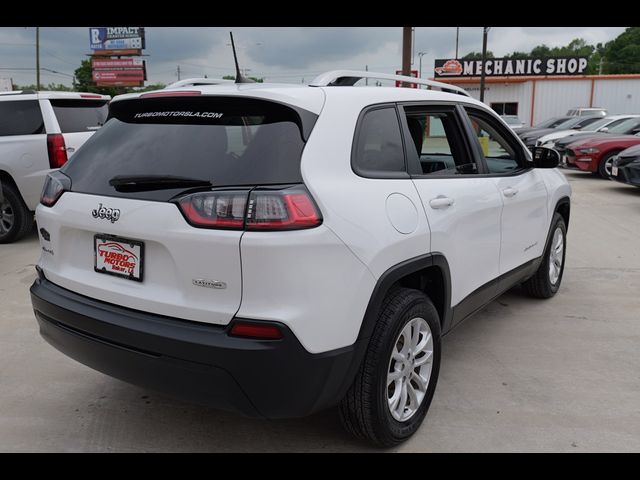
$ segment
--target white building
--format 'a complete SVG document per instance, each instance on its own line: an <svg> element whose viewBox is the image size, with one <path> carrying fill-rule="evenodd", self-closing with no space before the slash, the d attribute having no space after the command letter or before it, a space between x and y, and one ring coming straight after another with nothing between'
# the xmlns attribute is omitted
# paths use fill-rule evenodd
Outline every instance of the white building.
<svg viewBox="0 0 640 480"><path fill-rule="evenodd" d="M636 113L640 114L640 74L619 75L542 76L498 77L485 77L485 91L484 102L499 113L517 115L525 124L534 125L551 117L563 115L572 107L599 107L606 108L610 114ZM480 77L468 78L436 78L436 80L456 85L465 89L475 98L479 98L480 88Z"/></svg>
<svg viewBox="0 0 640 480"><path fill-rule="evenodd" d="M12 91L13 88L12 83L12 79L8 78L0 78L0 92L5 91Z"/></svg>

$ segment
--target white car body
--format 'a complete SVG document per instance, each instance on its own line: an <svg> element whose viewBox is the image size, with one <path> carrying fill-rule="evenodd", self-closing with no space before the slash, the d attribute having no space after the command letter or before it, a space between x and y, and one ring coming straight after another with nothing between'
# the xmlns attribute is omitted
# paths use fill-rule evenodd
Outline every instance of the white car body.
<svg viewBox="0 0 640 480"><path fill-rule="evenodd" d="M34 211L38 205L45 177L53 170L50 165L47 153L47 134L62 134L69 159L95 131L89 130L82 132L63 132L51 102L53 100L99 100L108 101L111 97L96 94L69 92L47 92L43 91L30 93L24 92L9 92L0 94L0 102L14 102L37 101L40 107L44 128L43 133L32 135L22 135L0 136L0 172L3 172L13 180L29 210Z"/></svg>
<svg viewBox="0 0 640 480"><path fill-rule="evenodd" d="M369 338L365 319L377 301L379 292L408 265L442 266L443 290L439 307L445 332L512 284L517 272L530 271L544 255L555 212L568 215L571 188L559 169L533 167L530 152L508 126L483 103L461 94L410 88L333 86L333 78L350 78L359 72L329 72L308 86L261 84L190 85L157 93L159 97L184 98L183 110L189 110L189 95L216 102L262 101L302 110L316 119L300 157L300 175L321 216L321 224L309 229L268 231L195 228L174 201L155 201L72 190L62 193L52 206L38 206L37 222L50 238L41 240L44 250L38 262L40 278L32 288L35 312L46 326L47 296L43 291L72 291L91 304L87 308L116 308L159 319L169 317L199 328L227 328L237 319L276 323L291 331L307 356L323 359L359 348ZM507 138L523 168L514 172L480 175L416 175L364 176L355 172L352 153L364 118L375 110L400 111L418 106L444 109L463 126L475 168L483 171L481 143L475 139L461 109L465 107L493 124ZM94 236L98 234L144 242L144 278L138 282L94 272ZM114 97L110 106L113 116L124 110L140 117L147 93ZM109 122L86 146L85 156L100 144L113 126ZM73 176L80 173L73 161L59 172ZM291 415L281 410L266 412L257 407L263 415L274 417ZM313 410L333 402L323 397L314 401ZM246 345L249 350L264 348L257 342ZM118 214L97 215L102 207ZM95 367L111 373L110 364ZM237 380L248 392L254 387Z"/></svg>

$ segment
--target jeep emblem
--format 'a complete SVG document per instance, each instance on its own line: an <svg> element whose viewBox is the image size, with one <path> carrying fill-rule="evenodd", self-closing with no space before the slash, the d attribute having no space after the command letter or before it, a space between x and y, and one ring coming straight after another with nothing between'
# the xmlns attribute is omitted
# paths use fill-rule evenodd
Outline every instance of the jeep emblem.
<svg viewBox="0 0 640 480"><path fill-rule="evenodd" d="M92 216L95 218L105 219L110 220L112 224L117 221L120 217L120 209L115 209L104 207L102 203L100 203L98 208L94 209L92 212Z"/></svg>

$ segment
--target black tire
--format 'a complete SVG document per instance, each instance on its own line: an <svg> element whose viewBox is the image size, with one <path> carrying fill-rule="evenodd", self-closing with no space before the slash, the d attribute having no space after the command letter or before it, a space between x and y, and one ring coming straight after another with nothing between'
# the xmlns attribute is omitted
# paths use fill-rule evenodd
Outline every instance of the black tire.
<svg viewBox="0 0 640 480"><path fill-rule="evenodd" d="M13 186L3 182L1 186L2 195L0 197L0 222L3 222L0 226L0 244L4 244L11 243L20 239L30 232L33 226L33 213L29 211L19 194ZM11 220L7 220L9 215L11 215Z"/></svg>
<svg viewBox="0 0 640 480"><path fill-rule="evenodd" d="M560 287L564 270L566 254L566 225L564 219L559 213L555 213L553 218L551 232L541 263L536 272L532 277L522 284L523 288L527 294L533 297L540 298L549 298L554 296ZM562 262L559 275L555 283L551 282L549 271L551 250L553 247L553 239L556 229L560 229L562 234L563 241Z"/></svg>
<svg viewBox="0 0 640 480"><path fill-rule="evenodd" d="M621 152L617 151L614 151L606 154L601 160L598 167L598 173L597 171L598 176L599 176L604 179L609 179L611 178L610 174L607 173L606 168L606 163L611 160L611 158Z"/></svg>
<svg viewBox="0 0 640 480"><path fill-rule="evenodd" d="M438 313L430 299L423 293L417 290L406 288L397 288L390 291L384 301L364 359L353 383L339 407L340 416L344 428L360 439L366 440L377 446L390 447L398 444L406 440L417 431L424 419L433 397L438 377L441 351L440 322ZM406 421L400 422L393 418L388 405L387 394L387 378L392 350L401 331L408 322L417 317L425 319L431 331L433 340L432 370L424 398L415 413Z"/></svg>

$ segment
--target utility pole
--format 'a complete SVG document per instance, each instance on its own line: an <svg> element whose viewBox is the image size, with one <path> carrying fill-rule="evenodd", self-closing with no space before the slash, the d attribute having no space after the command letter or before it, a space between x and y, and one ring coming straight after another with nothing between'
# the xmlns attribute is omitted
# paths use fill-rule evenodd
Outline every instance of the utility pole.
<svg viewBox="0 0 640 480"><path fill-rule="evenodd" d="M487 48L487 42L488 32L491 27L483 27L483 36L482 59L481 79L480 86L480 102L484 102L485 78L485 67Z"/></svg>
<svg viewBox="0 0 640 480"><path fill-rule="evenodd" d="M604 56L602 56L599 62L599 75L602 75L603 68Z"/></svg>
<svg viewBox="0 0 640 480"><path fill-rule="evenodd" d="M180 67L181 66L177 65L177 77L179 82L181 80L181 76Z"/></svg>
<svg viewBox="0 0 640 480"><path fill-rule="evenodd" d="M456 34L455 53L455 59L458 59L458 55L459 37L459 28L461 27L456 27Z"/></svg>
<svg viewBox="0 0 640 480"><path fill-rule="evenodd" d="M365 85L368 86L368 78L365 78ZM365 65L365 71L369 72L368 71L368 65Z"/></svg>
<svg viewBox="0 0 640 480"><path fill-rule="evenodd" d="M412 27L403 27L403 33L402 56L402 74L406 76L410 76L411 57L412 47ZM402 82L404 87L408 87L410 85L406 82Z"/></svg>
<svg viewBox="0 0 640 480"><path fill-rule="evenodd" d="M39 38L39 27L36 27L36 90L39 91L40 89L40 64L39 43L40 43Z"/></svg>

